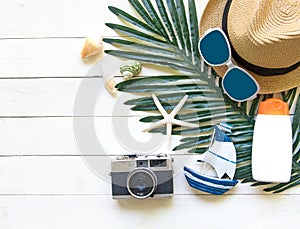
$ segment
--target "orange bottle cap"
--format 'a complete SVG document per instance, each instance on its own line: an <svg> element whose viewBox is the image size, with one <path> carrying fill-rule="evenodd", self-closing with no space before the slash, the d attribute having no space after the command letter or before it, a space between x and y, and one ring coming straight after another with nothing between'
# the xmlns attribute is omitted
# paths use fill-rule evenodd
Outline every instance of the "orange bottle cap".
<svg viewBox="0 0 300 229"><path fill-rule="evenodd" d="M262 114L277 115L289 115L289 111L288 104L280 99L276 98L271 98L259 103L259 104L258 114Z"/></svg>

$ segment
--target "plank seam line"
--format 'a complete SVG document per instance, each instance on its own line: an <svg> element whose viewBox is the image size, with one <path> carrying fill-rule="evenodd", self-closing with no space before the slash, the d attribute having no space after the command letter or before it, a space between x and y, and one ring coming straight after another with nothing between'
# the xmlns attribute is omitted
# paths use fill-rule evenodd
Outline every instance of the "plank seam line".
<svg viewBox="0 0 300 229"><path fill-rule="evenodd" d="M2 154L1 153L0 158L13 157L96 157L112 157L121 156L124 154L83 154L85 155L79 154ZM185 153L170 153L169 155L173 156L171 157L184 156L192 156L197 155L199 154Z"/></svg>
<svg viewBox="0 0 300 229"><path fill-rule="evenodd" d="M56 39L83 39L87 37L81 36L50 36L48 37L2 37L1 36L0 41L3 40L37 40ZM115 36L101 36L104 38L127 38L131 36L125 36L117 35Z"/></svg>
<svg viewBox="0 0 300 229"><path fill-rule="evenodd" d="M72 193L68 194L66 193L62 194L56 193L58 194L38 194L40 193L32 194L19 194L9 193L7 194L0 194L0 197L5 197L9 196L18 197L24 197L28 196L33 197L38 197L42 196L49 197L60 197L58 196L73 197L71 196L80 197L91 196L96 197L107 196L111 196L111 194L76 194ZM222 197L229 196L266 196L264 197L286 196L290 197L291 196L300 196L300 194L281 194L261 193L244 193L236 194L230 193L232 194L226 194ZM215 195L207 194L202 194L198 193L200 194L173 194L173 197L195 196L202 196L216 198L216 196Z"/></svg>
<svg viewBox="0 0 300 229"><path fill-rule="evenodd" d="M29 116L0 116L0 119L30 119L47 118L141 118L144 116L140 115L118 115L114 116L108 115L94 115L96 116L80 115L76 116L70 115L61 115L63 116L56 115L58 116L54 115L38 116L27 115Z"/></svg>

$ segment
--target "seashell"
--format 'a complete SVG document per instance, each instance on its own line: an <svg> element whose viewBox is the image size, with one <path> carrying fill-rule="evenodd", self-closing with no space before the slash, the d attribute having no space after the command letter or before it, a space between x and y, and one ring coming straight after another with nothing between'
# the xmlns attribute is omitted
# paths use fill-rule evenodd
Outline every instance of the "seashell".
<svg viewBox="0 0 300 229"><path fill-rule="evenodd" d="M140 62L133 60L128 60L130 61L125 61L120 67L120 72L124 78L125 79L129 79L134 76L140 73L142 69L142 66Z"/></svg>
<svg viewBox="0 0 300 229"><path fill-rule="evenodd" d="M85 59L87 57L98 54L98 53L103 52L103 44L102 39L97 40L90 38L86 38L84 42L83 49L82 47L81 55L82 59Z"/></svg>
<svg viewBox="0 0 300 229"><path fill-rule="evenodd" d="M114 77L113 77L105 83L105 87L107 91L108 90L112 95L116 95L117 93L117 89L115 87L116 83Z"/></svg>

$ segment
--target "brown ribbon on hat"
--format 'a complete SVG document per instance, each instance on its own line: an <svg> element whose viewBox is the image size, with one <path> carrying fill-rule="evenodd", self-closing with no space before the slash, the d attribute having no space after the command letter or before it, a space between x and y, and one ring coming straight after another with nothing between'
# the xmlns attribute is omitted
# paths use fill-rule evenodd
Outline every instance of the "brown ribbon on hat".
<svg viewBox="0 0 300 229"><path fill-rule="evenodd" d="M296 63L291 66L284 68L267 68L255 65L247 61L238 54L232 45L230 41L230 38L228 34L228 29L227 25L228 21L228 15L232 0L228 0L225 7L222 20L222 28L225 33L226 34L230 44L232 52L232 56L234 60L247 69L257 74L264 76L269 76L280 75L285 74L292 71L296 69L300 66L300 61Z"/></svg>

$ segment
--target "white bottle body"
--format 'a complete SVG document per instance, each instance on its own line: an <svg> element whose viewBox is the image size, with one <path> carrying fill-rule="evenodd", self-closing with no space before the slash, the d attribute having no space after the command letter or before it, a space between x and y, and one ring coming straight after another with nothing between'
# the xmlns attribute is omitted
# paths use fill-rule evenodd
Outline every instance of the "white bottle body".
<svg viewBox="0 0 300 229"><path fill-rule="evenodd" d="M290 117L287 115L277 115L259 114L257 117L254 129L252 152L252 174L254 179L258 181L269 182L289 182L291 176L292 162L292 130Z"/></svg>

